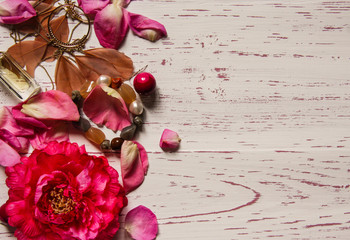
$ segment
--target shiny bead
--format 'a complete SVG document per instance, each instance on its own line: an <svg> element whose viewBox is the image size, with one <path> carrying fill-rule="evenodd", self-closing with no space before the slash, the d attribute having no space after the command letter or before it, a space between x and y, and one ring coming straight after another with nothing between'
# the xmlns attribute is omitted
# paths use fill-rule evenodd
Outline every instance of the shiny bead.
<svg viewBox="0 0 350 240"><path fill-rule="evenodd" d="M100 145L105 139L106 138L104 133L99 129L94 127L90 127L85 133L85 137L92 142L98 145Z"/></svg>
<svg viewBox="0 0 350 240"><path fill-rule="evenodd" d="M133 123L138 127L140 127L143 123L143 121L142 117L138 115L139 116L135 116L133 119Z"/></svg>
<svg viewBox="0 0 350 240"><path fill-rule="evenodd" d="M109 150L111 148L111 144L109 140L104 140L101 144L100 146L102 150Z"/></svg>
<svg viewBox="0 0 350 240"><path fill-rule="evenodd" d="M121 96L126 104L127 105L128 105L134 101L136 100L136 94L132 87L127 84L123 83L120 87L115 90L121 95Z"/></svg>
<svg viewBox="0 0 350 240"><path fill-rule="evenodd" d="M134 136L137 128L135 124L133 124L131 125L126 127L122 129L120 136L122 138L125 140L131 140Z"/></svg>
<svg viewBox="0 0 350 240"><path fill-rule="evenodd" d="M143 111L143 105L141 101L142 100L137 99L136 100L131 103L130 102L129 109L129 110L132 114L137 115L141 115Z"/></svg>
<svg viewBox="0 0 350 240"><path fill-rule="evenodd" d="M111 148L114 150L120 150L122 145L124 141L122 138L118 137L114 138L113 138L111 142Z"/></svg>
<svg viewBox="0 0 350 240"><path fill-rule="evenodd" d="M96 81L97 84L103 86L109 86L111 84L112 80L110 76L106 75L100 75L98 79Z"/></svg>
<svg viewBox="0 0 350 240"><path fill-rule="evenodd" d="M146 94L144 95L150 94L153 92L156 87L156 83L155 79L153 75L147 72L144 72L137 74L134 80L133 84L136 91L137 92L140 94Z"/></svg>
<svg viewBox="0 0 350 240"><path fill-rule="evenodd" d="M80 117L79 121L75 122L73 122L73 126L82 131L85 132L89 130L91 126L90 121L85 118Z"/></svg>
<svg viewBox="0 0 350 240"><path fill-rule="evenodd" d="M80 90L80 93L83 98L86 98L92 90L96 85L97 84L93 81L86 81L82 86Z"/></svg>

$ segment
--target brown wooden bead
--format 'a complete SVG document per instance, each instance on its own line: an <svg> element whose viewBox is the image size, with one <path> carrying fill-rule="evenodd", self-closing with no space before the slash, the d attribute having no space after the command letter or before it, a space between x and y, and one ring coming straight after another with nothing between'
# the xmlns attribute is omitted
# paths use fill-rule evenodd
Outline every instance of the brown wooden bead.
<svg viewBox="0 0 350 240"><path fill-rule="evenodd" d="M92 90L96 85L97 84L93 81L86 81L82 86L80 90L80 93L83 98L86 98Z"/></svg>
<svg viewBox="0 0 350 240"><path fill-rule="evenodd" d="M117 150L121 149L121 147L124 141L122 138L116 137L117 138L113 138L111 142L111 147L113 150Z"/></svg>
<svg viewBox="0 0 350 240"><path fill-rule="evenodd" d="M106 138L104 133L99 129L94 127L90 127L88 131L85 132L85 137L92 142L98 145L100 145L105 139Z"/></svg>
<svg viewBox="0 0 350 240"><path fill-rule="evenodd" d="M127 105L128 105L134 101L136 100L136 94L132 87L127 84L122 83L120 87L115 90L121 95L121 96L126 104Z"/></svg>

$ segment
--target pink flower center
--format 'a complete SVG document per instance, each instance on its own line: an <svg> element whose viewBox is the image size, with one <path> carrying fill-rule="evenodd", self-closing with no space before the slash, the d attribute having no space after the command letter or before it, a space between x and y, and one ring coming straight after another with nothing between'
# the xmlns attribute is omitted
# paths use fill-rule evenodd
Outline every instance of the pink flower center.
<svg viewBox="0 0 350 240"><path fill-rule="evenodd" d="M64 193L64 189L55 187L50 192L49 202L51 206L54 213L55 214L64 214L68 213L73 210L76 204L76 202L69 196L65 196Z"/></svg>

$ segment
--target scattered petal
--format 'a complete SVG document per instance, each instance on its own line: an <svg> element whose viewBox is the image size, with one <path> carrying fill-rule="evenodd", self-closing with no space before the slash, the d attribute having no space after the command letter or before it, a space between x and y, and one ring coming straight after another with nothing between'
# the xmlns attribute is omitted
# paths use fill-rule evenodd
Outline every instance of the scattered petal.
<svg viewBox="0 0 350 240"><path fill-rule="evenodd" d="M6 0L0 2L0 23L9 24L16 24L21 23L31 18L36 15L36 11L35 10L27 0Z"/></svg>
<svg viewBox="0 0 350 240"><path fill-rule="evenodd" d="M78 0L78 2L79 6L83 9L84 13L88 15L93 19L97 13L107 6L110 2L110 0L98 0L100 1L92 0Z"/></svg>
<svg viewBox="0 0 350 240"><path fill-rule="evenodd" d="M51 123L49 128L47 129L37 129L35 134L33 138L30 139L30 143L33 147L33 148L41 150L42 149L46 147L49 142L56 141L58 142L69 141L68 126L67 122L59 121L53 121L55 122Z"/></svg>
<svg viewBox="0 0 350 240"><path fill-rule="evenodd" d="M138 143L131 141L124 141L121 150L121 173L124 187L127 193L128 193L136 189L143 181L148 168L148 161L147 154L144 148Z"/></svg>
<svg viewBox="0 0 350 240"><path fill-rule="evenodd" d="M20 162L20 156L17 151L7 144L7 143L0 139L0 165L5 167L12 166Z"/></svg>
<svg viewBox="0 0 350 240"><path fill-rule="evenodd" d="M128 212L125 218L125 228L132 238L136 240L151 240L156 238L158 231L158 224L156 216L151 210L144 206L141 205L133 209Z"/></svg>
<svg viewBox="0 0 350 240"><path fill-rule="evenodd" d="M167 36L167 33L165 28L163 25L156 21L148 18L144 16L138 14L127 12L129 11L124 10L124 14L127 15L127 16L131 30L137 35L150 41L154 42L158 40L163 37Z"/></svg>
<svg viewBox="0 0 350 240"><path fill-rule="evenodd" d="M46 92L41 93L29 99L26 103L22 105L22 112L27 115L39 119L61 120L74 121L78 121L80 117L77 107L72 100L68 95L60 91L51 90Z"/></svg>
<svg viewBox="0 0 350 240"><path fill-rule="evenodd" d="M0 128L6 129L7 130L16 136L22 136L31 135L34 133L32 128L24 128L18 123L17 122L12 114L12 110L7 107L2 107L0 110Z"/></svg>
<svg viewBox="0 0 350 240"><path fill-rule="evenodd" d="M87 117L89 117L94 123L104 125L114 131L120 130L125 127L130 125L130 120L129 113L124 101L121 97L118 92L111 88L105 86L101 88L98 84L90 93L86 98L83 105L83 110Z"/></svg>
<svg viewBox="0 0 350 240"><path fill-rule="evenodd" d="M123 41L127 33L129 27L127 21L124 16L123 12L123 8L116 4L110 4L106 6L106 7L96 14L94 22L94 27L96 35L100 43L103 47L117 49Z"/></svg>
<svg viewBox="0 0 350 240"><path fill-rule="evenodd" d="M178 149L181 141L178 134L175 132L169 129L164 129L164 130L161 137L159 145L164 150L169 150L169 151Z"/></svg>

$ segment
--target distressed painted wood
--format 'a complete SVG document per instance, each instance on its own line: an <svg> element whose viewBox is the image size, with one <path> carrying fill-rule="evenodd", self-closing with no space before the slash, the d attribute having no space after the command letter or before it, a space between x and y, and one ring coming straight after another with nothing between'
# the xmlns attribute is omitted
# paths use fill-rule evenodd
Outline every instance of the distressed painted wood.
<svg viewBox="0 0 350 240"><path fill-rule="evenodd" d="M259 1L243 0L177 0L167 1L146 0L132 2L127 10L158 20L168 29L168 37L153 44L130 34L120 50L132 58L137 70L148 64L148 69L157 79L157 91L155 95L143 99L147 111L144 129L137 135L137 140L147 149L150 161L150 170L142 186L128 195L129 205L123 212L123 216L130 209L141 204L151 208L159 219L159 239L348 239L350 230L350 85L350 1L283 1L263 0ZM182 139L181 147L177 153L165 153L157 146L164 127L177 131ZM8 29L0 27L0 50L4 51L13 44ZM71 140L85 145L92 154L102 154L92 145L77 132L73 131ZM1 87L0 105L13 105L17 102ZM50 88L50 83L44 73L38 69L36 78L44 88ZM1 169L1 204L7 200L4 170ZM0 225L1 239L14 239L13 230ZM117 154L107 154L112 166L119 170L119 158ZM93 37L88 43L87 48L99 47L98 41ZM54 63L45 64L49 72L54 73ZM127 239L121 231L117 239Z"/></svg>

